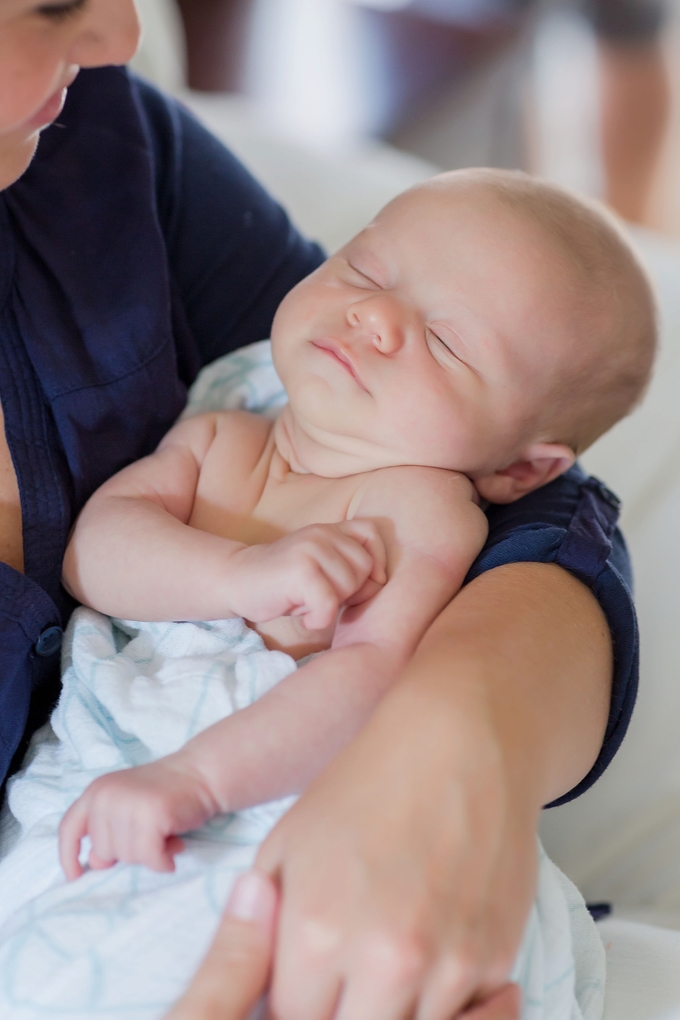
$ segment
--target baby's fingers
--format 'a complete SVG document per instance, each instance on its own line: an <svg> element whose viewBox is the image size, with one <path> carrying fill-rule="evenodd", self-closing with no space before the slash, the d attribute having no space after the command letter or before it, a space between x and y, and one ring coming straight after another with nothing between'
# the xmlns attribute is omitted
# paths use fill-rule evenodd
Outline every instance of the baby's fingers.
<svg viewBox="0 0 680 1020"><path fill-rule="evenodd" d="M185 844L183 840L176 836L170 836L164 840L164 845L158 848L156 859L159 865L155 870L166 872L174 872L176 867L174 858L176 854L182 853L185 849Z"/></svg>
<svg viewBox="0 0 680 1020"><path fill-rule="evenodd" d="M170 836L166 842L166 849L172 856L182 853L186 848L183 840L177 836Z"/></svg>
<svg viewBox="0 0 680 1020"><path fill-rule="evenodd" d="M89 855L88 862L89 868L92 870L104 870L113 866L117 861L117 859L105 858L100 856L95 850L91 850Z"/></svg>
<svg viewBox="0 0 680 1020"><path fill-rule="evenodd" d="M368 601L381 590L385 585L377 583L369 577L358 591L348 599L346 600L345 604L348 608L360 605Z"/></svg>
<svg viewBox="0 0 680 1020"><path fill-rule="evenodd" d="M94 819L90 831L92 846L88 864L94 869L108 868L119 861L129 864L142 865L158 872L174 872L174 853L183 849L184 844L173 836L167 837L151 817L143 817L129 804L127 812L117 812Z"/></svg>
<svg viewBox="0 0 680 1020"><path fill-rule="evenodd" d="M175 871L174 853L184 849L184 844L180 839L174 836L167 836L158 826L149 826L138 830L137 837L129 855L125 859L132 863L141 864L155 871L168 873ZM174 849L178 845L180 849Z"/></svg>
<svg viewBox="0 0 680 1020"><path fill-rule="evenodd" d="M67 879L71 881L80 877L84 872L79 860L82 839L88 834L89 807L82 796L69 809L64 816L59 828L59 852L60 862Z"/></svg>
<svg viewBox="0 0 680 1020"><path fill-rule="evenodd" d="M384 542L374 522L370 520L361 518L356 518L349 521L343 522L340 526L342 530L365 548L372 558L373 565L369 575L371 579L381 586L387 582L387 556Z"/></svg>
<svg viewBox="0 0 680 1020"><path fill-rule="evenodd" d="M320 571L316 576L310 579L306 587L303 604L294 615L301 616L304 626L310 630L323 630L333 625L337 616L340 600L334 586Z"/></svg>

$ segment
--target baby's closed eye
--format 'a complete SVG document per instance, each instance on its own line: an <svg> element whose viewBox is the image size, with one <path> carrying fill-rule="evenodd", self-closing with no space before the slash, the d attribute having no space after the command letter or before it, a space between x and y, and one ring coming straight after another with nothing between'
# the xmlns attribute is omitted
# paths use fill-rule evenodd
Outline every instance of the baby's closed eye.
<svg viewBox="0 0 680 1020"><path fill-rule="evenodd" d="M382 289L382 285L370 275L348 261L347 265L352 277L352 283L355 285L375 289Z"/></svg>

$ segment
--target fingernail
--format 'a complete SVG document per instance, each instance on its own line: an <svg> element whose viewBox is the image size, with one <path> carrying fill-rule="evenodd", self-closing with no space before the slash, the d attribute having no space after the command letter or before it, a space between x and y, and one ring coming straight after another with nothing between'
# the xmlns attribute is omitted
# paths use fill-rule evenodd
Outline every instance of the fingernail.
<svg viewBox="0 0 680 1020"><path fill-rule="evenodd" d="M228 916L269 926L276 906L276 890L270 878L259 870L253 870L240 876L234 884L225 911Z"/></svg>

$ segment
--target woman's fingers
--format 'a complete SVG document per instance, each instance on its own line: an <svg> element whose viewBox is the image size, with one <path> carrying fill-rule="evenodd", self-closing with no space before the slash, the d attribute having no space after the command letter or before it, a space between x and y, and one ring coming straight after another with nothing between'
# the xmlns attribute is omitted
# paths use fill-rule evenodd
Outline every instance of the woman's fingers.
<svg viewBox="0 0 680 1020"><path fill-rule="evenodd" d="M206 957L183 997L167 1015L165 1020L246 1020L265 991L269 975L277 905L277 889L272 880L262 872L256 869L240 877L235 883L220 926Z"/></svg>
<svg viewBox="0 0 680 1020"><path fill-rule="evenodd" d="M364 1017L377 1020L381 1017L412 1017L418 989L403 987L393 991L391 1001L387 1001L385 996L371 1000L372 988L353 1002L348 997L343 1000L337 1014L337 1020L359 1020ZM521 1020L521 992L517 984L508 984L482 1003L476 1005L459 1015L458 1020Z"/></svg>
<svg viewBox="0 0 680 1020"><path fill-rule="evenodd" d="M521 993L519 987L515 984L509 984L483 1003L473 1007L461 1015L460 1020L520 1020L521 1010Z"/></svg>

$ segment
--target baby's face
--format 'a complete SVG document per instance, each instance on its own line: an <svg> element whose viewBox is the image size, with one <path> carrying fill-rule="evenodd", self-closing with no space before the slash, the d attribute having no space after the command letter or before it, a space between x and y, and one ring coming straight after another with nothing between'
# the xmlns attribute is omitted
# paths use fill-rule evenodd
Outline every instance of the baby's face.
<svg viewBox="0 0 680 1020"><path fill-rule="evenodd" d="M474 479L513 462L533 417L577 331L573 286L540 230L506 209L488 192L476 187L442 188L435 185L407 193L388 206L373 223L288 294L277 312L272 331L274 362L285 386L295 418L307 432L333 449L358 456L365 470L383 466L416 464L462 471Z"/></svg>

